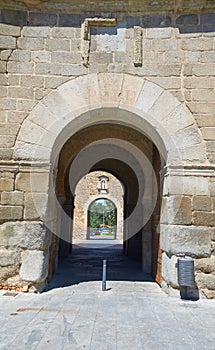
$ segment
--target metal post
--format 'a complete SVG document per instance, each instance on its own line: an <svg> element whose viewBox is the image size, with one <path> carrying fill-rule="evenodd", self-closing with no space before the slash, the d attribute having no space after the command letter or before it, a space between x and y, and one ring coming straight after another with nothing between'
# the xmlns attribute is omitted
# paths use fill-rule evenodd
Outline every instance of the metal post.
<svg viewBox="0 0 215 350"><path fill-rule="evenodd" d="M102 280L102 291L106 291L106 260L103 260L103 265Z"/></svg>

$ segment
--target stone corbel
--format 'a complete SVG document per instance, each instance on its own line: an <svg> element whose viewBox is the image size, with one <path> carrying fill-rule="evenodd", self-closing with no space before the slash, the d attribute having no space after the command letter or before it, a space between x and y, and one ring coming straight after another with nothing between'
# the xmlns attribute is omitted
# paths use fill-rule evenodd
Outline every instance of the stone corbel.
<svg viewBox="0 0 215 350"><path fill-rule="evenodd" d="M141 27L139 26L134 26L134 37L133 58L133 62L135 67L142 66L143 54L143 46L142 41L143 31Z"/></svg>
<svg viewBox="0 0 215 350"><path fill-rule="evenodd" d="M82 25L81 32L81 56L83 61L83 65L88 66L89 59L90 45L90 26L96 26L100 27L109 26L116 26L116 19L114 18L86 18L83 23Z"/></svg>

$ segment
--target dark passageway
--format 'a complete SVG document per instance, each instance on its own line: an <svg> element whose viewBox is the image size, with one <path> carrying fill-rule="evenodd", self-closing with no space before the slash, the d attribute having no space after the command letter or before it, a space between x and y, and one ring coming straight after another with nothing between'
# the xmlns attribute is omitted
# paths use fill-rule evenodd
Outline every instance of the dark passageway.
<svg viewBox="0 0 215 350"><path fill-rule="evenodd" d="M83 282L96 281L101 281L102 277L102 263L103 259L107 259L107 281L153 281L152 277L148 274L143 273L141 270L141 263L128 257L123 254L123 245L114 240L101 240L97 240L81 242L73 245L72 253L64 260L60 263L59 267L48 286L47 290L68 286L69 286Z"/></svg>

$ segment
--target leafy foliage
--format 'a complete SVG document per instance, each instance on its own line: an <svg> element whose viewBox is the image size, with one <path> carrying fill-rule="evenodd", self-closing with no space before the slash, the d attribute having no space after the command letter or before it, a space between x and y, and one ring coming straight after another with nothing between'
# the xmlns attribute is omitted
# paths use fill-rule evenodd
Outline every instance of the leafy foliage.
<svg viewBox="0 0 215 350"><path fill-rule="evenodd" d="M93 228L98 228L104 225L111 226L111 227L115 225L116 218L115 207L113 203L109 200L105 199L99 199L95 201L94 201L92 205L90 207L90 227Z"/></svg>

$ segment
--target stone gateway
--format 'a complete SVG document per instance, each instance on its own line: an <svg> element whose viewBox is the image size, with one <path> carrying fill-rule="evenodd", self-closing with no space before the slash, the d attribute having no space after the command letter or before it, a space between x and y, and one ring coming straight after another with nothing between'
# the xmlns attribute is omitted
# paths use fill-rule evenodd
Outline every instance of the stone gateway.
<svg viewBox="0 0 215 350"><path fill-rule="evenodd" d="M119 233L118 237L123 239L124 253L141 261L143 272L150 274L169 295L179 294L178 272L177 265L178 258L186 256L194 259L195 286L189 287L189 294L215 298L215 76L215 4L204 0L188 1L130 1L94 0L89 3L83 0L21 1L0 1L0 174L0 288L22 291L42 291L47 282L51 280L59 259L71 250L73 239L79 237L75 229L78 217L82 215L82 229L87 230L87 214L89 206L99 196L111 200L116 207ZM83 179L93 182L92 174L97 174L96 183L86 197L83 193ZM100 189L104 193L97 194L98 176L106 175L106 179ZM77 193L82 193L82 201L77 202ZM116 181L112 189L112 181Z"/></svg>

